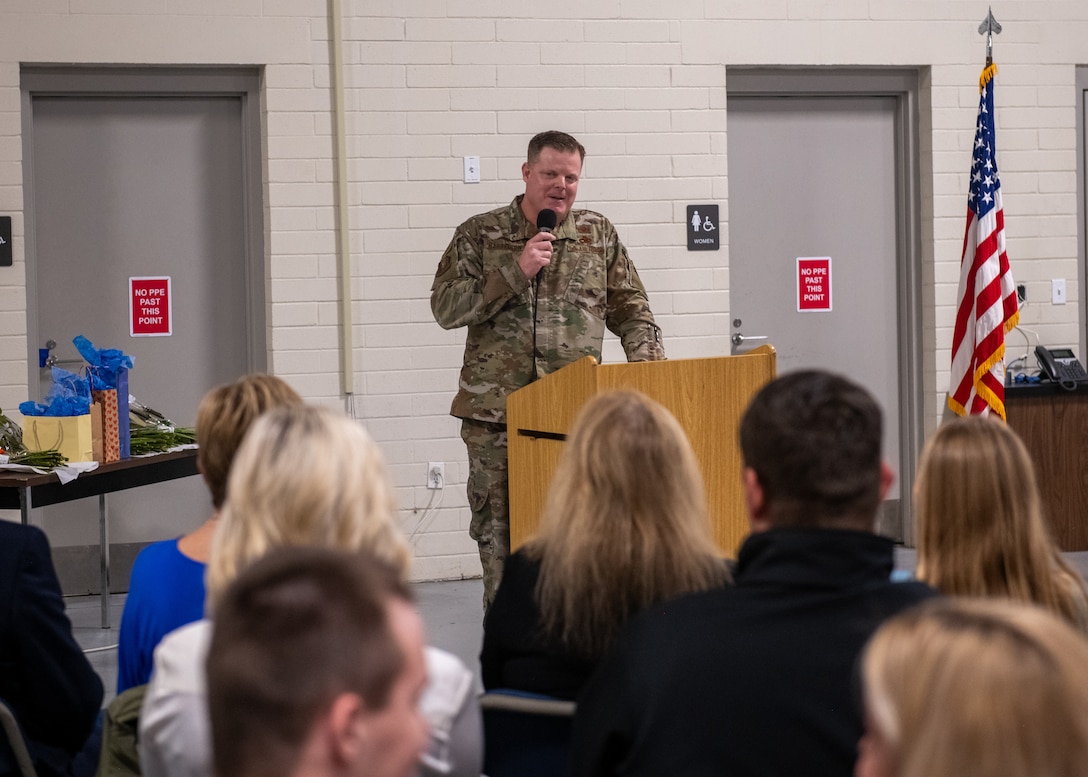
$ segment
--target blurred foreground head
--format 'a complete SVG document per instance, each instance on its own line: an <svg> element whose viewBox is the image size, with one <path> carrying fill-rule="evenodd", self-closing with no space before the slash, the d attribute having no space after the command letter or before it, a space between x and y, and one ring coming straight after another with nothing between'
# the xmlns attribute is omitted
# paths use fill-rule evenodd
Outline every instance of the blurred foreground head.
<svg viewBox="0 0 1088 777"><path fill-rule="evenodd" d="M219 777L334 777L363 774L375 777L408 777L416 773L419 757L427 738L427 726L420 712L419 698L426 681L422 624L398 571L366 554L311 547L275 549L242 571L221 596L207 663L208 692L215 774Z"/></svg>
<svg viewBox="0 0 1088 777"><path fill-rule="evenodd" d="M1041 608L1000 600L948 598L934 599L887 622L873 637L862 659L867 732L860 745L855 777L1071 777L1084 774L1088 760L1088 642L1067 624Z"/></svg>

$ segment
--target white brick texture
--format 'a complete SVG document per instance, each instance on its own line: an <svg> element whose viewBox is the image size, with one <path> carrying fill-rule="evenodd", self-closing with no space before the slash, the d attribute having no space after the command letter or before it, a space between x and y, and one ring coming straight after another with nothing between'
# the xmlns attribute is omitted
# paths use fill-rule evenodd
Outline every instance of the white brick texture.
<svg viewBox="0 0 1088 777"><path fill-rule="evenodd" d="M270 363L311 401L350 408L383 446L399 490L401 527L414 534L414 577L428 579L479 574L464 495L465 459L456 421L447 415L460 363L464 331L443 332L430 317L428 297L434 268L456 225L471 214L506 203L521 190L520 167L529 136L554 127L576 134L589 149L580 201L611 216L642 272L674 358L729 353L727 66L862 67L908 66L920 69L923 353L927 408L940 408L948 378L948 349L962 239L966 183L984 44L976 29L986 5L938 0L623 0L558 0L549 7L495 0L345 0L343 26L355 396L340 397L335 204L327 4L322 0L11 0L0 5L0 212L14 216L16 264L0 273L0 407L12 407L27 396L20 62L263 66ZM1081 214L1077 211L1077 65L1088 62L1088 2L1014 2L996 10L1005 32L996 39L998 160L1003 174L1010 255L1016 276L1030 291L1022 322L1048 343L1079 341ZM685 203L709 200L721 204L723 251L688 254L683 245ZM426 461L445 460L448 485L437 514L423 515L432 493L423 488ZM1070 305L1049 306L1049 280L1066 277ZM482 183L461 183L464 155L481 157ZM616 340L607 338L606 359L623 358Z"/></svg>

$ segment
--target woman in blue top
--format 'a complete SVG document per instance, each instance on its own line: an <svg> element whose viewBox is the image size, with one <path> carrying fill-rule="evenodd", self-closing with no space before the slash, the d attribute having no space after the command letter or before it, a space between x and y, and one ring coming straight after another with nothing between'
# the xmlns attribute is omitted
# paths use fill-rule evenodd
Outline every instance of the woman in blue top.
<svg viewBox="0 0 1088 777"><path fill-rule="evenodd" d="M200 528L182 537L155 543L142 550L134 563L120 629L118 655L119 665L117 693L148 682L152 671L154 649L167 633L203 617L205 593L204 577L212 536L220 509L225 501L227 480L231 462L248 428L265 411L276 406L302 404L302 398L281 379L265 374L253 374L211 390L202 400L197 412L196 435L198 444L197 465L211 493L214 513Z"/></svg>

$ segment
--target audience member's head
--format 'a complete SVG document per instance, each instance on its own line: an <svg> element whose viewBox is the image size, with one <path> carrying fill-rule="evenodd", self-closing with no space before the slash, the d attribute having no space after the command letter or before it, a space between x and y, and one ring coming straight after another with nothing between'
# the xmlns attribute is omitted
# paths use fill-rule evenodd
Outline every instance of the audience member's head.
<svg viewBox="0 0 1088 777"><path fill-rule="evenodd" d="M923 449L915 484L914 505L918 535L918 576L944 593L952 595L998 596L1042 605L1074 622L1084 623L1085 593L1079 576L1065 563L1047 528L1032 461L1022 441L1004 422L983 415L954 419L941 425Z"/></svg>
<svg viewBox="0 0 1088 777"><path fill-rule="evenodd" d="M360 424L340 412L324 408L304 405L274 408L255 422L238 451L228 480L228 496L214 538L208 573L208 601L213 610L220 594L240 570L274 548L285 546L316 546L369 552L406 574L408 555L404 539L396 526L394 494L380 450Z"/></svg>
<svg viewBox="0 0 1088 777"><path fill-rule="evenodd" d="M1088 760L1088 642L1064 622L1040 608L1007 601L947 598L934 600L888 621L873 637L864 655L863 670L867 733L860 744L855 777L1071 777L1084 774Z"/></svg>
<svg viewBox="0 0 1088 777"><path fill-rule="evenodd" d="M570 646L592 657L601 656L628 617L647 606L685 592L709 589L729 581L728 571L711 537L703 481L695 455L681 426L663 406L634 391L617 391L596 396L583 407L573 425L550 488L541 523L541 534L529 547L542 561L537 593L546 628L560 635Z"/></svg>
<svg viewBox="0 0 1088 777"><path fill-rule="evenodd" d="M753 530L782 527L846 528L873 531L877 507L891 481L891 472L882 461L882 413L875 399L862 387L842 377L820 370L794 372L773 380L758 392L744 413L740 427L740 444L745 467L744 483Z"/></svg>
<svg viewBox="0 0 1088 777"><path fill-rule="evenodd" d="M422 623L396 570L366 555L320 548L288 548L272 551L242 571L220 597L212 642L206 663L215 773L218 777L329 777L365 774L374 777L405 777L415 774L428 731L417 702L426 680Z"/></svg>
<svg viewBox="0 0 1088 777"><path fill-rule="evenodd" d="M206 393L197 410L196 437L198 443L197 464L211 493L213 505L218 511L226 500L227 482L231 464L248 428L262 413L276 406L302 404L303 400L294 389L277 377L261 373L245 375L232 383L219 386Z"/></svg>

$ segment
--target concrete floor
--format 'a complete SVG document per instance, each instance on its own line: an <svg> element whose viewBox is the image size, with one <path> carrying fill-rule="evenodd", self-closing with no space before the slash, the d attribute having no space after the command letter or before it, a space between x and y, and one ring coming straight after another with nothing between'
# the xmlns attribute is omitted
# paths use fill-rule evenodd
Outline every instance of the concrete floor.
<svg viewBox="0 0 1088 777"><path fill-rule="evenodd" d="M478 579L418 583L413 585L419 608L427 627L429 643L455 654L479 676L478 657L482 640L482 581ZM102 629L100 598L96 596L82 596L66 597L67 610L73 626L76 639L88 654L89 659L102 678L106 691L105 704L115 695L117 671L117 632L125 598L125 594L114 594L111 599L111 629ZM914 571L916 554L912 548L896 548L896 569L908 573ZM1066 553L1066 560L1088 578L1088 552Z"/></svg>
<svg viewBox="0 0 1088 777"><path fill-rule="evenodd" d="M481 579L418 583L412 586L421 613L426 624L430 644L455 654L479 676L478 657L482 640L482 602L483 588ZM101 605L99 596L66 596L66 606L76 639L87 654L89 660L102 679L106 693L103 704L108 704L115 695L117 676L117 648L118 630L126 594L113 594L110 603L111 629L101 629Z"/></svg>

